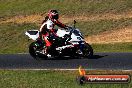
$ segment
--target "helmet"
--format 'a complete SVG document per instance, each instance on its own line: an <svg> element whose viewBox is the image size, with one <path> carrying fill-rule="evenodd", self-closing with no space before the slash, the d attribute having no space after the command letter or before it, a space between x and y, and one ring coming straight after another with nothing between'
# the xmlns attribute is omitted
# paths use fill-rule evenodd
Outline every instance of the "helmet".
<svg viewBox="0 0 132 88"><path fill-rule="evenodd" d="M59 15L57 10L50 10L48 13L48 17L51 19L57 19L55 20L59 19Z"/></svg>

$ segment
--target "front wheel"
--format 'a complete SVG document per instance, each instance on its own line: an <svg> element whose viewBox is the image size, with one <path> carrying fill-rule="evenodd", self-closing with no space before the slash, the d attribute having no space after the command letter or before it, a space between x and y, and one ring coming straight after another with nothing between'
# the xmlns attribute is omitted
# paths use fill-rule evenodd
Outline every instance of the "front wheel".
<svg viewBox="0 0 132 88"><path fill-rule="evenodd" d="M93 50L91 46L92 45L90 45L87 43L84 44L83 55L84 57L91 58L93 57Z"/></svg>

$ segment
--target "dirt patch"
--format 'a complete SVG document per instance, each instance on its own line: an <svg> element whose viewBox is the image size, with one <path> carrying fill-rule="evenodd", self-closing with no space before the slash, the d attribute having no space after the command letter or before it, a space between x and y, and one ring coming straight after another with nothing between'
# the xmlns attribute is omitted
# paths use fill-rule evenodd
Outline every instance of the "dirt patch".
<svg viewBox="0 0 132 88"><path fill-rule="evenodd" d="M97 35L94 35L86 37L85 40L89 43L93 43L104 44L109 43L124 42L132 42L132 26L129 27L120 29L108 31L101 33Z"/></svg>
<svg viewBox="0 0 132 88"><path fill-rule="evenodd" d="M23 16L19 15L21 16L16 16L9 19L5 19L5 20L0 22L1 24L4 23L20 23L18 24L27 23L40 23L43 18L43 16L39 15L36 14L36 15Z"/></svg>
<svg viewBox="0 0 132 88"><path fill-rule="evenodd" d="M63 23L68 23L73 21L74 19L78 21L91 21L102 20L113 19L118 20L116 19L128 18L132 18L132 11L128 12L120 14L106 13L104 14L90 15L74 16L73 17L61 16L60 19ZM35 23L40 24L45 16L46 16L46 14L42 15L38 14L33 14L35 15L23 16L16 16L11 18L5 19L3 20L5 21L1 21L0 24L5 23L13 22L14 23Z"/></svg>

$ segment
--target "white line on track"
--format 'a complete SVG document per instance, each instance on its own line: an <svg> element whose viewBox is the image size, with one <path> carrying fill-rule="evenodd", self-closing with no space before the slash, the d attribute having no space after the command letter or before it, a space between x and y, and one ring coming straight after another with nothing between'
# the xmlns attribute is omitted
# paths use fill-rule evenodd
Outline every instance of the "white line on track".
<svg viewBox="0 0 132 88"><path fill-rule="evenodd" d="M0 69L1 70L25 70L38 71L77 71L79 69ZM102 71L100 70L105 71L105 69L104 69L84 69L87 71L91 71L93 70ZM132 70L123 70L120 69L116 70L107 70L110 71L123 71L127 72L132 71Z"/></svg>

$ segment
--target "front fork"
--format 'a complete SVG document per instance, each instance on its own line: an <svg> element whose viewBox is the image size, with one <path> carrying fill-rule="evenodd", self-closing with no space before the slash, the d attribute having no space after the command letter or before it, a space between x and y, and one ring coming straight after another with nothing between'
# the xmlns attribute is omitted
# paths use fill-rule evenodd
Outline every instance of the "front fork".
<svg viewBox="0 0 132 88"><path fill-rule="evenodd" d="M81 44L84 42L80 41L79 44L79 48L81 52L83 52L84 44Z"/></svg>

